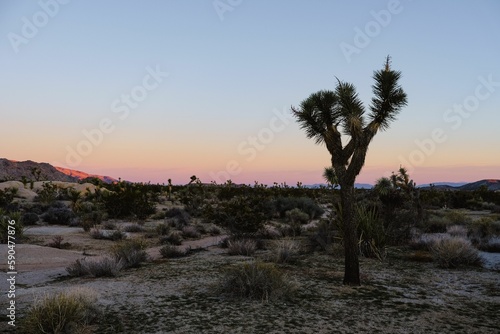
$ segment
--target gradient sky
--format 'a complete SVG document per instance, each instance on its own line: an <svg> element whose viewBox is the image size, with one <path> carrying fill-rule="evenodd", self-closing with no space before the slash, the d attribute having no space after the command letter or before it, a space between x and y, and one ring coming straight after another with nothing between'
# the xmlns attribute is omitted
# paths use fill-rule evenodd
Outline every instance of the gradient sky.
<svg viewBox="0 0 500 334"><path fill-rule="evenodd" d="M306 184L322 182L321 173L331 161L327 149L306 138L290 115L290 105L297 105L315 91L335 88L336 78L354 83L367 107L370 100L373 71L381 68L387 55L391 54L394 68L403 72L402 84L408 95L409 103L388 131L379 133L371 144L364 168L356 182L372 183L405 164L418 184L441 181L458 182L500 177L500 1L337 1L275 0L110 1L48 0L32 1L0 0L0 90L1 130L0 157L51 163L59 166L136 181L187 183L194 173L204 182L223 181L226 176L239 183L302 182Z"/></svg>

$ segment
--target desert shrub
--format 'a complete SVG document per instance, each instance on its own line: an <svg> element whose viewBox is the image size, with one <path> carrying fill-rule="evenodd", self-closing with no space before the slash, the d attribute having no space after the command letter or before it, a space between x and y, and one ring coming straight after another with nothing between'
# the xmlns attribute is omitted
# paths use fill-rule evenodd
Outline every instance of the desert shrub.
<svg viewBox="0 0 500 334"><path fill-rule="evenodd" d="M0 208L2 208L6 209L11 205L18 190L17 188L7 188L3 190L1 188L0 191Z"/></svg>
<svg viewBox="0 0 500 334"><path fill-rule="evenodd" d="M65 207L63 208L54 207L50 207L42 216L43 221L44 221L50 224L61 225L69 225L71 221L71 219L75 217L74 213L69 209Z"/></svg>
<svg viewBox="0 0 500 334"><path fill-rule="evenodd" d="M166 223L160 223L160 224L156 226L155 230L157 234L161 236L168 235L168 234L170 231L170 226Z"/></svg>
<svg viewBox="0 0 500 334"><path fill-rule="evenodd" d="M140 240L136 239L122 241L112 247L112 253L117 262L122 262L125 269L126 268L130 268L139 267L142 262L146 262L149 257L145 250L146 246L144 242Z"/></svg>
<svg viewBox="0 0 500 334"><path fill-rule="evenodd" d="M165 221L172 226L177 228L180 229L191 224L191 217L187 211L185 210L180 208L174 207L165 212Z"/></svg>
<svg viewBox="0 0 500 334"><path fill-rule="evenodd" d="M21 217L21 221L25 226L30 225L34 225L39 221L39 217L36 213L32 212L25 212Z"/></svg>
<svg viewBox="0 0 500 334"><path fill-rule="evenodd" d="M148 185L137 183L130 183L120 182L119 184L109 185L110 191L100 193L101 199L106 211L111 218L137 217L139 219L144 219L156 212L155 205L155 194L150 189Z"/></svg>
<svg viewBox="0 0 500 334"><path fill-rule="evenodd" d="M320 221L316 227L311 232L308 237L308 247L310 251L320 250L325 251L329 249L333 245L334 239L334 223L330 221L325 219Z"/></svg>
<svg viewBox="0 0 500 334"><path fill-rule="evenodd" d="M468 234L468 230L465 226L459 225L452 225L447 227L447 232L450 236L466 238Z"/></svg>
<svg viewBox="0 0 500 334"><path fill-rule="evenodd" d="M211 235L212 236L220 235L222 232L220 228L219 227L215 225L212 225L207 229L207 233Z"/></svg>
<svg viewBox="0 0 500 334"><path fill-rule="evenodd" d="M187 255L187 253L185 250L181 250L177 247L172 245L167 245L160 248L160 254L165 258L176 258L183 257Z"/></svg>
<svg viewBox="0 0 500 334"><path fill-rule="evenodd" d="M272 264L252 261L246 263L238 264L226 270L219 286L219 292L230 297L255 299L263 301L278 299L286 299L292 297L295 291L295 286L289 281L288 277Z"/></svg>
<svg viewBox="0 0 500 334"><path fill-rule="evenodd" d="M308 215L310 219L316 219L320 217L325 212L320 206L315 203L313 199L306 197L277 197L274 202L274 208L278 215L282 218L286 218L286 212L294 209L298 209Z"/></svg>
<svg viewBox="0 0 500 334"><path fill-rule="evenodd" d="M263 210L264 201L258 198L243 196L237 196L227 201L220 202L217 206L207 206L204 213L207 221L224 227L234 236L242 237L256 234L263 226L267 216Z"/></svg>
<svg viewBox="0 0 500 334"><path fill-rule="evenodd" d="M368 208L364 206L358 206L356 212L356 218L358 225L359 247L361 254L366 257L382 259L385 255L386 236L382 220L379 219L377 211L373 208Z"/></svg>
<svg viewBox="0 0 500 334"><path fill-rule="evenodd" d="M277 228L279 232L282 236L289 237L293 237L300 236L302 233L302 225L298 222L289 222L291 223L283 224L279 225Z"/></svg>
<svg viewBox="0 0 500 334"><path fill-rule="evenodd" d="M432 254L428 251L422 250L417 250L415 251L410 253L407 258L408 260L418 262L432 262L433 260Z"/></svg>
<svg viewBox="0 0 500 334"><path fill-rule="evenodd" d="M229 240L227 243L228 253L230 255L239 255L250 256L254 254L257 248L257 245L255 240L251 239L237 239L233 240Z"/></svg>
<svg viewBox="0 0 500 334"><path fill-rule="evenodd" d="M455 268L464 265L481 265L482 261L478 251L469 240L459 237L448 237L440 240L432 245L431 250L434 260L440 268Z"/></svg>
<svg viewBox="0 0 500 334"><path fill-rule="evenodd" d="M470 226L470 234L472 238L478 238L480 239L489 238L493 236L500 236L500 221L496 221L493 217L483 217L473 222Z"/></svg>
<svg viewBox="0 0 500 334"><path fill-rule="evenodd" d="M88 212L81 214L80 219L80 223L83 229L87 232L93 227L102 223L104 215L102 211L96 210L97 211Z"/></svg>
<svg viewBox="0 0 500 334"><path fill-rule="evenodd" d="M131 233L135 233L142 232L145 230L144 227L136 223L132 223L134 224L128 224L123 227L123 231Z"/></svg>
<svg viewBox="0 0 500 334"><path fill-rule="evenodd" d="M181 245L183 240L182 235L183 234L179 231L172 231L165 237L161 238L161 242L164 243L168 243L172 245Z"/></svg>
<svg viewBox="0 0 500 334"><path fill-rule="evenodd" d="M185 238L198 238L202 235L200 233L195 226L186 226L182 228L182 236Z"/></svg>
<svg viewBox="0 0 500 334"><path fill-rule="evenodd" d="M443 233L435 233L433 234L426 234L414 235L410 240L408 244L411 249L416 250L430 251L433 246L445 238L448 238L449 236Z"/></svg>
<svg viewBox="0 0 500 334"><path fill-rule="evenodd" d="M423 230L428 233L445 233L447 228L447 227L451 225L451 223L449 219L445 217L436 215L431 215L425 223L423 227Z"/></svg>
<svg viewBox="0 0 500 334"><path fill-rule="evenodd" d="M117 228L117 224L115 222L107 221L108 222L104 222L102 226L103 226L103 229L110 230L116 230Z"/></svg>
<svg viewBox="0 0 500 334"><path fill-rule="evenodd" d="M278 263L290 263L295 261L297 257L299 251L299 247L298 243L294 240L288 239L282 239L284 240L279 240L274 243L273 252L273 260Z"/></svg>
<svg viewBox="0 0 500 334"><path fill-rule="evenodd" d="M461 210L448 210L450 211L446 212L445 217L452 223L450 224L463 225L468 224L472 221L470 217L467 215L465 211Z"/></svg>
<svg viewBox="0 0 500 334"><path fill-rule="evenodd" d="M42 185L42 189L41 189L37 191L37 195L34 200L47 205L50 205L55 202L59 195L59 187L51 182L44 182Z"/></svg>
<svg viewBox="0 0 500 334"><path fill-rule="evenodd" d="M66 249L70 247L71 246L70 243L67 242L63 243L64 238L60 235L57 235L53 237L52 240L48 245L50 247L61 249Z"/></svg>
<svg viewBox="0 0 500 334"><path fill-rule="evenodd" d="M279 230L279 229L274 226L266 225L260 232L259 237L265 239L277 239L282 237L283 236Z"/></svg>
<svg viewBox="0 0 500 334"><path fill-rule="evenodd" d="M93 228L89 231L89 235L94 239L105 239L105 234L101 229L97 228Z"/></svg>
<svg viewBox="0 0 500 334"><path fill-rule="evenodd" d="M123 268L123 263L115 259L117 258L104 257L96 260L90 261L86 260L88 259L77 260L71 265L66 268L66 270L70 276L77 277L87 276L100 277L116 277L121 269Z"/></svg>
<svg viewBox="0 0 500 334"><path fill-rule="evenodd" d="M33 305L28 310L25 317L21 320L21 332L26 334L45 333L58 333L56 334L85 332L85 328L89 329L98 320L100 313L97 304L97 296L90 290L77 289L73 291L65 292L61 292L51 296L49 295L35 301Z"/></svg>
<svg viewBox="0 0 500 334"><path fill-rule="evenodd" d="M307 224L310 218L308 214L297 208L293 208L295 209L290 210L285 213L287 220L292 223Z"/></svg>

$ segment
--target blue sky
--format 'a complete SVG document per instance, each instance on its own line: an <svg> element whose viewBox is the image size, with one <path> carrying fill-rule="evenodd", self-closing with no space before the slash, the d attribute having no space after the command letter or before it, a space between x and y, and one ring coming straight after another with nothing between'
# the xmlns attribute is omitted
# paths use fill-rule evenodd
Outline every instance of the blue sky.
<svg viewBox="0 0 500 334"><path fill-rule="evenodd" d="M371 97L372 72L381 67L387 54L391 54L394 68L403 71L402 84L408 95L409 104L388 131L378 134L370 148L360 182L372 183L407 161L417 183L444 181L473 181L485 178L500 178L500 139L498 135L500 96L500 3L496 1L269 1L262 0L123 1L0 1L0 30L2 137L0 156L16 160L46 161L66 167L138 181L164 182L168 177L181 184L193 174L208 182L216 176L230 175L235 182L321 182L321 172L330 160L326 149L309 141L291 118L270 135L262 129L269 129L277 110L284 114L310 94L321 89L335 89L335 77L354 83L367 107ZM148 75L148 69L158 68L169 74L122 120L110 105L124 94L129 95ZM68 153L88 138L81 132L98 128L102 119L109 119L114 127L81 155L78 163L68 160ZM484 97L464 115L446 111L471 100L479 86ZM347 58L340 46L347 44L358 49ZM254 147L249 138L258 138L259 134L269 136ZM26 23L35 25L36 33L26 35ZM441 129L441 142L432 139L434 129ZM253 147L256 155L245 154Z"/></svg>

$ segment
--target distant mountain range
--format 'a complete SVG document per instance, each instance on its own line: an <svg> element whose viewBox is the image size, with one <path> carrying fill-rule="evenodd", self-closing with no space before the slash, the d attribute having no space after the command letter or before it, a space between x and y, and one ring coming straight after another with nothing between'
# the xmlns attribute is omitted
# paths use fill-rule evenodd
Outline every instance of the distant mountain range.
<svg viewBox="0 0 500 334"><path fill-rule="evenodd" d="M39 163L28 160L20 162L3 158L0 158L0 181L15 180L21 181L23 177L29 180L33 180L73 182L77 182L83 179L91 177L97 178L107 183L117 182L118 180L112 177L85 173L81 171L58 167L53 166L47 163ZM433 188L437 190L463 190L467 191L476 190L483 186L492 191L500 191L500 180L496 179L486 179L470 183L442 182L420 185L418 187L425 190ZM374 185L363 183L356 183L355 187L359 189L371 189ZM318 188L321 186L326 186L326 184L311 184L304 187L313 188Z"/></svg>
<svg viewBox="0 0 500 334"><path fill-rule="evenodd" d="M108 184L119 180L112 178L113 177L90 174L83 172L59 167L55 167L47 163L38 163L30 160L22 162L0 158L0 180L17 180L19 181L23 179L37 181L37 180L50 181L77 182L86 178L93 177L97 178Z"/></svg>

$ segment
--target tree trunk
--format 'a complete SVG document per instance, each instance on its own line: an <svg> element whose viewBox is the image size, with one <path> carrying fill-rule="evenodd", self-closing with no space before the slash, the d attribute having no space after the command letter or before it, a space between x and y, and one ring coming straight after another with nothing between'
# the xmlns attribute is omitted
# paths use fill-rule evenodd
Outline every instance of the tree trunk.
<svg viewBox="0 0 500 334"><path fill-rule="evenodd" d="M354 194L354 184L347 185L343 183L340 190L342 209L342 214L344 234L345 262L345 272L343 281L344 285L358 286L360 285L359 264L359 254L357 232L354 211L355 198Z"/></svg>

